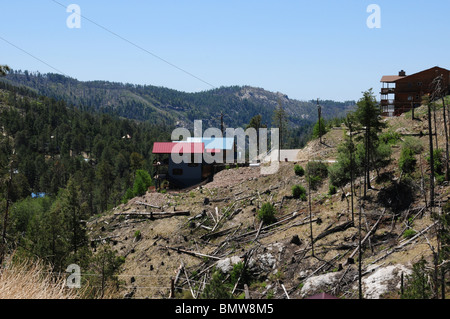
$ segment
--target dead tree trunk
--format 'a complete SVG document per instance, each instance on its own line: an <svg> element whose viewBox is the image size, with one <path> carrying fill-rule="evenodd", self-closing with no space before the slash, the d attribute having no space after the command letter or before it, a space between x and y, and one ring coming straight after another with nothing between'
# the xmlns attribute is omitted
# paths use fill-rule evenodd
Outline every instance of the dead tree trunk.
<svg viewBox="0 0 450 319"><path fill-rule="evenodd" d="M427 100L428 115L428 119L429 137L429 142L430 164L430 207L432 208L434 205L434 180L435 176L434 169L434 158L433 141L432 132L431 105L431 101Z"/></svg>

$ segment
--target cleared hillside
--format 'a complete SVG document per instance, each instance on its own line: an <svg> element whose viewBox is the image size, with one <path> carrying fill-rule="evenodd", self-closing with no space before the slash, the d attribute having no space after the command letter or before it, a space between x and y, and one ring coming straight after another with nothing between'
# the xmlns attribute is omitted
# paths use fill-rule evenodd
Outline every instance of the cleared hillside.
<svg viewBox="0 0 450 319"><path fill-rule="evenodd" d="M327 179L312 195L312 227L314 242L314 257L311 250L310 231L311 225L307 202L292 198L291 187L298 184L307 186L305 178L294 174L294 163L282 163L278 174L264 176L259 174L259 168L243 168L221 171L212 183L188 192L170 193L149 193L116 208L104 216L93 219L88 224L92 240L108 245L127 258L120 276L124 281L123 295L134 298L169 298L171 278L176 278L177 298L202 297L214 278L212 269L222 269L224 282L236 277L236 269L245 266L245 279L229 287L230 291L234 288L234 296L244 297L244 280L251 298L293 298L303 298L319 292L328 292L343 298L358 298L358 266L357 259L360 180L356 183L355 222L352 223L349 200L350 184L331 196ZM411 114L385 120L389 126L384 131L399 133L399 139L393 144L390 164L377 173L371 172L373 190L368 190L368 197L362 210L362 236L369 234L363 245L363 289L365 298L399 298L400 276L409 274L413 265L423 256L431 262L431 246L435 246L433 222L425 205L421 184L420 171L427 177L429 167L426 161L427 137L418 135L417 141L425 146L423 153L417 157L418 170L411 187L403 188L398 167L401 146L407 135L426 131L425 108L416 110L416 120L411 120ZM322 160L330 164L335 160L338 146L346 133L342 128L334 128L324 136L324 145L314 140L298 153L298 164L305 166L308 160ZM262 226L256 214L264 203L273 203L276 210L275 224ZM436 188L440 205L446 201L449 189L445 183ZM444 146L443 127L438 130L438 142ZM172 214L148 216L144 212L163 212ZM172 213L189 211L190 216L178 216ZM410 236L404 232L411 228L415 233ZM437 117L442 116L438 109Z"/></svg>

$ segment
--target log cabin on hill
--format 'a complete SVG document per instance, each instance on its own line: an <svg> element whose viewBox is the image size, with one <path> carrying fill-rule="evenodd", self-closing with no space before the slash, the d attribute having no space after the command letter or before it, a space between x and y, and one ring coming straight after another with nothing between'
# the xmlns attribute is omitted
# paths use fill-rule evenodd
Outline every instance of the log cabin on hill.
<svg viewBox="0 0 450 319"><path fill-rule="evenodd" d="M446 69L437 66L408 76L404 70L400 71L398 75L387 75L382 77L381 81L382 85L381 93L381 105L383 116L398 116L412 109L421 105L422 100L422 96L431 93L431 84L434 79L442 74L443 78L443 87L446 88L447 94L450 92L450 71Z"/></svg>
<svg viewBox="0 0 450 319"><path fill-rule="evenodd" d="M174 142L155 142L152 151L158 158L154 163L156 170L156 174L154 178L158 189L164 181L168 181L171 188L184 189L196 185L206 180L212 180L214 174L225 167L226 155L231 156L235 159L235 155L234 138L190 138L186 141ZM197 158L205 153L208 153L214 156L221 154L223 159L223 163L206 163L202 156L200 162ZM189 157L189 162L183 161L177 164L172 157L173 154L178 154L186 158Z"/></svg>

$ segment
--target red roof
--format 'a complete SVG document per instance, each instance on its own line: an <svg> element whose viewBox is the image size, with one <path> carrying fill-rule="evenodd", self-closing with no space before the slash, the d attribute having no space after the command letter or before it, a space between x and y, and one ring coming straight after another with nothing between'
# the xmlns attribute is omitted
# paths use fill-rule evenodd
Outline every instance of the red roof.
<svg viewBox="0 0 450 319"><path fill-rule="evenodd" d="M405 76L397 76L393 75L391 76L383 76L380 82L391 83L393 83L400 79L405 78Z"/></svg>
<svg viewBox="0 0 450 319"><path fill-rule="evenodd" d="M203 154L204 150L204 143L183 143L163 142L155 142L153 146L152 154L174 154L178 153L183 154Z"/></svg>

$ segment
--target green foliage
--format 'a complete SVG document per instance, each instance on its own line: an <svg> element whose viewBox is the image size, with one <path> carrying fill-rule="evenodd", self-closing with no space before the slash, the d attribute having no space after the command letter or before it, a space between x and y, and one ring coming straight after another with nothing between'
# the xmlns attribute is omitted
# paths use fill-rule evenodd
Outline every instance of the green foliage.
<svg viewBox="0 0 450 319"><path fill-rule="evenodd" d="M409 174L413 173L416 167L417 160L416 159L414 155L414 151L411 149L407 148L404 146L401 151L401 154L399 160L399 169L405 174Z"/></svg>
<svg viewBox="0 0 450 319"><path fill-rule="evenodd" d="M328 167L325 163L318 161L313 161L308 163L306 167L306 175L308 183L310 186L312 190L317 190L317 189L328 175Z"/></svg>
<svg viewBox="0 0 450 319"><path fill-rule="evenodd" d="M85 297L96 298L102 298L106 289L118 292L120 282L117 275L120 273L121 266L125 263L125 258L122 256L117 256L116 252L111 249L111 247L106 245L100 248L98 252L93 257L89 265L89 270L99 276L92 276L88 277L88 288L86 292L87 296Z"/></svg>
<svg viewBox="0 0 450 319"><path fill-rule="evenodd" d="M299 185L296 185L292 187L292 194L295 199L302 199L300 200L305 201L307 200L306 195L306 190L303 186Z"/></svg>
<svg viewBox="0 0 450 319"><path fill-rule="evenodd" d="M224 282L224 276L219 269L213 272L212 277L209 283L205 287L205 288L200 296L200 299L232 299L232 295L230 290L228 286Z"/></svg>
<svg viewBox="0 0 450 319"><path fill-rule="evenodd" d="M276 212L274 207L273 204L269 203L264 203L258 213L258 218L259 220L264 222L264 224L268 225L273 223L276 220L275 215Z"/></svg>
<svg viewBox="0 0 450 319"><path fill-rule="evenodd" d="M384 143L390 145L390 146L398 144L398 143L401 139L401 135L398 133L390 130L386 132L381 134L380 135L379 139Z"/></svg>
<svg viewBox="0 0 450 319"><path fill-rule="evenodd" d="M437 184L440 185L445 181L445 174L444 169L445 171L444 158L444 151L441 149L435 149L433 152L434 167L434 171ZM429 165L431 165L430 160L431 162L431 157L428 155L426 159Z"/></svg>
<svg viewBox="0 0 450 319"><path fill-rule="evenodd" d="M134 237L136 240L137 241L139 241L141 239L142 235L140 230L137 230L136 232L135 230Z"/></svg>
<svg viewBox="0 0 450 319"><path fill-rule="evenodd" d="M136 175L132 189L128 189L126 192L122 202L126 203L129 200L135 197L142 196L147 192L148 188L152 185L152 181L150 176L148 172L144 170L136 170Z"/></svg>
<svg viewBox="0 0 450 319"><path fill-rule="evenodd" d="M300 176L304 176L305 172L304 168L301 166L297 164L294 167L294 171L296 175L302 177Z"/></svg>
<svg viewBox="0 0 450 319"><path fill-rule="evenodd" d="M337 187L331 184L329 186L329 190L328 194L331 195L335 195L337 192Z"/></svg>
<svg viewBox="0 0 450 319"><path fill-rule="evenodd" d="M424 150L424 147L421 141L421 140L418 139L413 137L408 136L404 139L403 143L403 147L412 150L415 155L421 154Z"/></svg>
<svg viewBox="0 0 450 319"><path fill-rule="evenodd" d="M433 151L433 155L434 165L433 163L435 174L440 175L444 174L443 173L444 168L443 161L443 155L444 153L442 149L436 149ZM429 165L431 165L430 160L431 162L431 157L428 155L426 158L427 161Z"/></svg>
<svg viewBox="0 0 450 319"><path fill-rule="evenodd" d="M235 287L234 286L237 282L239 279L239 283L243 285L249 283L250 277L250 275L247 270L244 266L244 262L239 262L233 266L233 268L230 273L230 280L231 286Z"/></svg>
<svg viewBox="0 0 450 319"><path fill-rule="evenodd" d="M430 275L426 268L427 262L422 256L422 259L418 262L413 265L413 269L411 275L406 276L406 283L402 297L402 299L430 299L432 292L430 284Z"/></svg>
<svg viewBox="0 0 450 319"><path fill-rule="evenodd" d="M416 231L415 231L412 229L408 229L403 233L403 237L406 239L409 239L415 236L416 235Z"/></svg>
<svg viewBox="0 0 450 319"><path fill-rule="evenodd" d="M322 136L327 133L327 126L325 121L322 117L320 120L320 123L318 120L317 123L314 125L313 130L313 136L314 138L318 138L321 136Z"/></svg>

